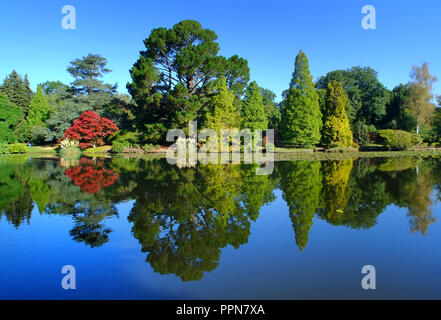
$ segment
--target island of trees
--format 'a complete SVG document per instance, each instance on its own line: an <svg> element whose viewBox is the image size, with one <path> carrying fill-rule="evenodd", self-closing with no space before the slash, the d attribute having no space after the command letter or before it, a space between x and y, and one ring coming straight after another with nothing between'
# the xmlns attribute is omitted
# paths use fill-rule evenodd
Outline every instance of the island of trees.
<svg viewBox="0 0 441 320"><path fill-rule="evenodd" d="M437 78L430 74L428 63L412 67L409 81L389 90L379 81L377 72L369 67L354 66L345 70L332 70L314 82L306 55L302 50L296 55L291 83L283 93L281 102L276 102L276 94L250 80L250 70L247 60L236 55L229 57L220 56L216 33L202 27L198 21L184 20L169 28L156 28L144 41L145 47L130 71L131 80L126 86L129 94L118 94L117 85L104 83L101 78L105 74L111 72L106 66L108 61L99 54L90 54L71 62L67 69L73 80L69 85L56 80L38 84L36 92L31 91L28 75L23 76L14 71L6 77L0 87L0 153L26 152L27 145L59 145L63 148L76 150L111 145L114 152L122 152L135 149L146 151L165 143L167 129L178 128L186 129L190 121L198 121L198 128L226 128L275 129L277 147L296 148L357 149L361 146L380 145L389 150L404 150L414 146L437 146L441 141L441 109L436 106L431 88Z"/></svg>

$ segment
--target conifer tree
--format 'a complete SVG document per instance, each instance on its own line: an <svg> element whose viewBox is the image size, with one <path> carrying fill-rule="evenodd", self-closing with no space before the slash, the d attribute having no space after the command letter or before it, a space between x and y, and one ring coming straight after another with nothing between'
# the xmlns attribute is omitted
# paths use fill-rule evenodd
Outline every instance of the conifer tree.
<svg viewBox="0 0 441 320"><path fill-rule="evenodd" d="M349 119L345 108L348 102L348 97L341 83L337 81L333 81L328 84L326 96L326 101L323 120L322 143L325 146L329 147L335 145L335 146L350 147L353 141L353 136L350 128Z"/></svg>
<svg viewBox="0 0 441 320"><path fill-rule="evenodd" d="M49 117L50 107L44 95L40 86L38 86L37 91L35 95L30 102L29 111L26 119L30 127L35 126L45 126L45 122Z"/></svg>
<svg viewBox="0 0 441 320"><path fill-rule="evenodd" d="M30 88L29 81L26 75L24 79L14 70L11 74L6 77L2 86L0 86L0 90L8 99L11 102L17 106L26 114L28 110L30 101L32 97L32 91Z"/></svg>
<svg viewBox="0 0 441 320"><path fill-rule="evenodd" d="M310 71L307 57L301 50L295 59L295 68L289 90L284 93L285 98L282 104L281 128L280 129L282 141L287 144L302 147L312 147L319 143L321 138L320 131L322 124L322 115L319 104L319 97L314 89L314 85Z"/></svg>
<svg viewBox="0 0 441 320"><path fill-rule="evenodd" d="M266 130L268 127L268 121L263 103L263 98L260 92L260 88L254 80L248 87L246 91L246 95L243 103L241 109L241 127L252 130L257 129Z"/></svg>
<svg viewBox="0 0 441 320"><path fill-rule="evenodd" d="M234 101L235 97L234 93L228 89L225 76L217 80L213 88L217 93L210 99L206 120L206 127L215 130L219 135L221 129L225 129L238 128L240 124L240 115L238 111L234 105Z"/></svg>

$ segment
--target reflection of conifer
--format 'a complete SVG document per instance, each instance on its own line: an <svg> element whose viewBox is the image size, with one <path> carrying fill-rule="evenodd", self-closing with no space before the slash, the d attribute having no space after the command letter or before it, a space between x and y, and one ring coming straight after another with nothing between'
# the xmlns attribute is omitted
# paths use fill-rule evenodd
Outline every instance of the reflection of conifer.
<svg viewBox="0 0 441 320"><path fill-rule="evenodd" d="M309 232L319 203L322 180L320 169L322 163L307 161L297 161L295 162L284 162L280 164L279 168L281 176L280 187L284 193L283 197L287 203L290 213L290 217L292 221L295 233L296 243L301 251L307 246Z"/></svg>

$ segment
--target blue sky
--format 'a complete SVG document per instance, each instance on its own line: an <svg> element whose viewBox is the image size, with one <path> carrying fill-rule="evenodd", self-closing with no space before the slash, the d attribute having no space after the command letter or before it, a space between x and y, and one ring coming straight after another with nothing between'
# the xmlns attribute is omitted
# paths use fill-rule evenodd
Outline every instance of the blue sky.
<svg viewBox="0 0 441 320"><path fill-rule="evenodd" d="M2 2L0 12L1 43L0 54L0 76L1 80L15 68L20 74L28 74L33 88L39 83L49 80L58 80L68 83L73 80L65 70L71 60L93 53L98 53L108 59L108 67L114 71L103 78L108 83L119 83L119 92L126 92L125 85L129 79L129 70L143 48L143 41L154 27L170 27L184 19L196 19L206 28L212 29L217 33L222 55L229 56L236 54L247 59L251 70L251 79L257 81L259 85L272 90L279 96L288 85L292 74L295 56L301 48L308 56L312 73L315 79L331 70L348 68L355 65L370 66L378 71L380 80L390 89L400 83L408 82L412 65L429 62L431 73L441 78L441 43L440 39L441 27L439 17L441 10L441 0L389 0L385 1L359 0L310 1L302 0L220 0L164 1L136 0L117 1L85 0L17 1ZM65 30L61 27L62 7L69 4L76 8L77 22L76 30ZM377 30L363 30L361 26L362 15L361 10L364 5L375 5ZM441 94L441 83L435 85L435 94Z"/></svg>

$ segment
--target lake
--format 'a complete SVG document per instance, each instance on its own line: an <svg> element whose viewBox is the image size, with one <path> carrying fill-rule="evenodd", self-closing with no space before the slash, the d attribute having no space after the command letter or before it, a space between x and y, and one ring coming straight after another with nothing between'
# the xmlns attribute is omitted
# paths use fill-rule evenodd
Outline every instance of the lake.
<svg viewBox="0 0 441 320"><path fill-rule="evenodd" d="M441 162L439 158L429 157L366 158L332 161L292 161L276 162L273 174L265 176L256 175L254 165L199 165L187 168L170 165L165 159L112 158L50 159L13 156L0 158L0 299L392 299L441 299L441 225L440 218ZM60 284L65 275L60 271L67 264L76 269L76 290L64 290ZM363 290L361 283L364 276L361 271L366 264L375 267L376 290Z"/></svg>

